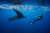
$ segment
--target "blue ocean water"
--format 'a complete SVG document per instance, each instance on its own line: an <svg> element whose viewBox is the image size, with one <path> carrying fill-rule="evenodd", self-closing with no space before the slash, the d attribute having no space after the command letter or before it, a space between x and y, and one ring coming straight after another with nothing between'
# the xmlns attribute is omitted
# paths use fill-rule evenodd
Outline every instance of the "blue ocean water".
<svg viewBox="0 0 50 33"><path fill-rule="evenodd" d="M10 19L8 18L13 17L17 15L13 10L14 9L4 9L0 8L0 33L50 33L50 10L44 10L39 8L41 8L39 4L37 3L36 2L35 0L34 0L35 2L35 3L32 4L32 2L30 5L29 1L24 1L24 0L23 1L25 3L22 5L27 6L29 7L27 8L25 9L22 8L18 10L17 8L17 10L21 12L25 17L25 18L18 19L11 21L8 20ZM37 20L37 16L40 16L41 13L43 15L43 19L38 21L34 24L29 24L29 22L33 22L36 18ZM50 7L49 3L44 3L44 6L42 7L46 7L50 8ZM30 7L29 6L39 6L37 8L27 9ZM0 2L0 5L5 4L9 4L8 3L3 1L4 2ZM19 7L22 6L21 4ZM47 2L47 1L48 0L44 1ZM21 2L22 0L20 0ZM11 5L11 4L10 3L10 5ZM6 5L4 5L4 6L5 6ZM40 9L40 10L39 11L39 9ZM33 1L33 0L32 0L32 1Z"/></svg>

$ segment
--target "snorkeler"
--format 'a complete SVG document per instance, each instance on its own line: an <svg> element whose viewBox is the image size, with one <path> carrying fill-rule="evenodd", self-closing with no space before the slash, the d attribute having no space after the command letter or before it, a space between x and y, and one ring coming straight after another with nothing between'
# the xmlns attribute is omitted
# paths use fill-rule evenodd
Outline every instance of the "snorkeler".
<svg viewBox="0 0 50 33"><path fill-rule="evenodd" d="M41 13L40 15L37 19L32 22L29 22L29 24L33 24L38 21L43 19L43 17Z"/></svg>
<svg viewBox="0 0 50 33"><path fill-rule="evenodd" d="M36 22L40 20L44 18L43 17L41 13L40 16L35 20L33 21Z"/></svg>

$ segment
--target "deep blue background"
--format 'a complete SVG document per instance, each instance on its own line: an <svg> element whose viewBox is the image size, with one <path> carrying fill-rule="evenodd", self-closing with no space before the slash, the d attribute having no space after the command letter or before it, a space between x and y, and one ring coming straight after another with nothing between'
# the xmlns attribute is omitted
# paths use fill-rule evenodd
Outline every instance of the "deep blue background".
<svg viewBox="0 0 50 33"><path fill-rule="evenodd" d="M16 13L13 10L2 9L0 8L0 33L50 33L50 11L43 12L41 9L39 13L39 10L37 10L38 8L34 10L25 10L24 12L23 9L22 10L19 10L23 15L26 16L26 18L22 18L22 19L17 19L13 21L9 21L9 19L10 17L16 16ZM39 16L42 13L43 16L43 19L42 20L38 21L35 24L29 24L30 21L32 21L33 22L36 19L35 16ZM29 3L29 1L26 1L26 0L18 0L24 2L24 5L28 5L28 4L33 5ZM44 2L44 6L47 6L50 7L50 5L49 5L50 3L47 2L48 0L45 0L45 2ZM37 4L35 0L32 0L32 2L35 2L35 3L32 4L35 6L36 4L37 6L41 6L38 3ZM2 0L2 2L0 2L0 4L7 4L7 1L5 1L5 2ZM27 4L25 4L26 2ZM31 1L31 0L30 0ZM39 0L38 0L39 1ZM42 12L41 11L42 11Z"/></svg>

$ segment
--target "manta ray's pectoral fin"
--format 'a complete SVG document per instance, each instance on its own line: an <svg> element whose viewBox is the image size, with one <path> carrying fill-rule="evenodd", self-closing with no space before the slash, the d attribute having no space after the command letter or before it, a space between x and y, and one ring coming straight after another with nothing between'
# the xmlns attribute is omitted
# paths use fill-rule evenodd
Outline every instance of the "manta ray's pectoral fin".
<svg viewBox="0 0 50 33"><path fill-rule="evenodd" d="M16 12L17 16L12 17L14 18L9 18L10 21L18 19L25 18L25 17L22 13L15 9L12 9Z"/></svg>

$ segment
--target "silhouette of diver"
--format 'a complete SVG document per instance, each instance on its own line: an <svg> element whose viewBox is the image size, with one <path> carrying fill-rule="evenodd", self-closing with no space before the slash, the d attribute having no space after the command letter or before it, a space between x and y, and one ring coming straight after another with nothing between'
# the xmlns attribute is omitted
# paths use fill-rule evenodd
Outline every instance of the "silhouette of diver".
<svg viewBox="0 0 50 33"><path fill-rule="evenodd" d="M33 21L36 22L43 19L43 17L41 13L40 16L35 20Z"/></svg>
<svg viewBox="0 0 50 33"><path fill-rule="evenodd" d="M14 18L9 18L9 21L16 20L16 19L20 19L25 17L22 13L15 9L12 9L16 12L17 16L12 17Z"/></svg>
<svg viewBox="0 0 50 33"><path fill-rule="evenodd" d="M40 15L37 19L32 22L29 22L29 24L33 24L38 21L43 19L43 17L41 13Z"/></svg>

